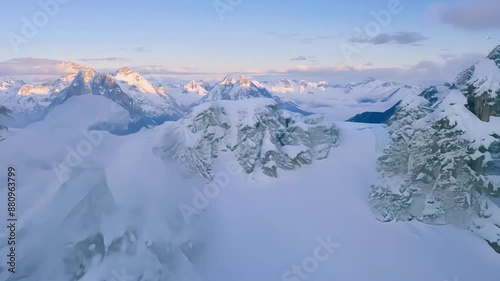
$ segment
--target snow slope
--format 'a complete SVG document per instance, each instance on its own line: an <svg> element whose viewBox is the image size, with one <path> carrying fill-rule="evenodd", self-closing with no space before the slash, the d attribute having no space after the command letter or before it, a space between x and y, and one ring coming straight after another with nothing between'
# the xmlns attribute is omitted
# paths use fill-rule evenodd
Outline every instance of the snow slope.
<svg viewBox="0 0 500 281"><path fill-rule="evenodd" d="M17 213L19 220L17 226L19 248L17 252L18 266L16 274L7 273L4 263L0 267L0 280L51 280L55 281L80 280L127 280L124 276L151 278L146 280L197 280L187 257L191 249L195 249L192 238L177 221L175 209L175 196L182 196L184 185L192 184L177 176L175 168L170 168L154 155L151 148L156 141L153 130L123 138L111 135L103 131L89 131L91 127L125 126L129 120L127 111L102 96L82 96L73 98L50 113L44 121L35 123L9 136L0 146L0 152L5 160L1 163L3 170L7 169L7 163L15 163L19 188L16 195L19 203ZM1 256L6 256L5 231L0 233ZM5 220L6 212L1 212L0 217Z"/></svg>
<svg viewBox="0 0 500 281"><path fill-rule="evenodd" d="M187 83L179 83L177 84L173 83L169 83L164 86L164 88L167 94L173 97L181 104L186 107L188 107L200 101L212 88L210 84L206 82L202 81L195 81L193 80Z"/></svg>
<svg viewBox="0 0 500 281"><path fill-rule="evenodd" d="M328 158L293 171L285 171L276 179L267 177L255 178L242 173L228 173L228 164L235 160L226 154L216 158L214 171L224 185L187 223L180 208L182 204L192 205L198 193L207 186L200 178L180 176L178 165L161 159L153 153L153 148L163 142L164 133L160 127L121 137L98 131L89 131L89 128L127 125L127 111L101 96L74 97L50 113L45 120L16 131L0 144L1 169L6 170L8 163L15 163L19 188L18 193L18 259L19 271L14 276L7 272L4 263L0 264L0 280L50 281L85 280L139 280L174 281L318 280L417 281L470 280L497 281L500 258L484 241L465 230L414 223L378 223L366 202L370 184L376 180L375 162L388 141L386 127L372 125L340 123L340 145L332 150ZM318 239L329 240L337 246L331 251L311 268L311 257L320 243ZM306 279L293 274L293 266L303 264L310 270ZM54 171L54 164L67 164L69 172L61 174ZM0 242L0 256L6 256L5 242ZM5 221L6 212L0 212L0 220ZM0 240L4 241L6 233L1 231ZM0 192L5 194L5 186L0 186ZM89 150L81 144L88 142ZM3 173L0 180L7 182ZM118 108L112 112L105 108Z"/></svg>
<svg viewBox="0 0 500 281"><path fill-rule="evenodd" d="M417 223L377 223L366 203L369 186L378 177L373 167L387 140L386 128L374 125L339 123L341 139L341 145L332 151L331 157L321 163L292 172L276 180L255 182L249 182L243 178L231 178L230 184L219 197L213 200L205 216L211 220L217 230L208 244L207 254L212 258L201 263L203 267L202 274L206 280L237 280L241 281L260 280L358 280L389 281L498 280L496 269L500 264L500 259L485 242L464 230L458 230L452 227L438 227ZM330 237L332 242L340 245L326 260L318 263L317 269L308 274L307 279L285 273L295 265L300 266L304 260L313 255L318 244L317 239Z"/></svg>

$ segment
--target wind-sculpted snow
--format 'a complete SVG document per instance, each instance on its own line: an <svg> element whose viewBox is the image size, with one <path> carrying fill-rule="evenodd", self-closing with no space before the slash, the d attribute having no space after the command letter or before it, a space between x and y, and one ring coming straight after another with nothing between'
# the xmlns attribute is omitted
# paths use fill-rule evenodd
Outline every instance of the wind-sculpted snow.
<svg viewBox="0 0 500 281"><path fill-rule="evenodd" d="M43 280L66 281L122 280L187 281L198 280L194 272L192 262L200 246L192 223L188 229L176 209L184 193L184 185L188 183L176 175L174 168L165 163L152 152L153 143L157 142L154 130L125 137L117 137L105 131L91 130L95 125L106 123L110 126L127 126L129 118L128 111L103 96L84 95L72 98L49 113L46 118L12 134L0 144L0 153L4 160L2 167L5 171L7 163L14 163L19 174L18 204L17 241L17 258L18 266L15 274L6 271L4 264L0 266L0 280L15 280L38 281ZM0 254L5 257L8 246L3 230L0 234ZM7 212L0 212L0 218L5 222Z"/></svg>
<svg viewBox="0 0 500 281"><path fill-rule="evenodd" d="M162 129L165 135L164 144L158 147L156 151L163 159L176 159L189 171L194 172L208 180L213 179L213 160L226 152L231 153L247 174L260 173L273 177L278 177L279 170L292 170L311 163L328 157L331 148L337 145L338 139L338 133L336 128L318 116L305 117L301 115L278 109L276 103L271 99L252 99L250 100L207 102L197 107L186 117L175 123L166 124Z"/></svg>
<svg viewBox="0 0 500 281"><path fill-rule="evenodd" d="M416 222L389 224L375 222L373 214L366 204L367 186L376 179L375 162L387 140L386 126L338 122L335 127L317 116L304 116L277 109L273 100L259 99L211 102L199 106L185 119L124 136L111 135L105 128L126 126L131 117L126 109L102 95L81 95L72 97L50 112L44 120L14 131L0 145L0 170L6 171L9 163L16 165L18 184L17 271L14 275L6 270L6 263L0 264L0 280L49 281L255 281L293 280L305 276L310 280L364 280L411 281L455 279L497 281L500 261L492 250L469 232L450 227L437 227ZM226 180L215 195L203 199L207 187L213 189L217 181L207 184L197 177L185 178L178 171L179 165L164 153L167 146L190 152L198 160L201 154L218 156L210 164L214 175L228 174ZM259 148L275 160L282 158L285 169L277 168L278 178L248 177L245 173L224 171L219 168L259 153ZM0 256L6 257L9 251L5 231L0 231ZM187 224L179 208L187 204L197 210ZM262 153L254 166L253 175L263 172ZM404 102L405 108L417 108L420 102ZM309 160L310 153L313 164L296 169ZM6 222L7 212L1 211L0 220ZM6 194L6 185L0 185L0 193ZM295 170L285 171L287 165L295 165ZM311 270L311 259L318 265ZM211 145L218 140L217 150ZM415 270L415 265L426 270ZM328 156L325 160L313 161Z"/></svg>

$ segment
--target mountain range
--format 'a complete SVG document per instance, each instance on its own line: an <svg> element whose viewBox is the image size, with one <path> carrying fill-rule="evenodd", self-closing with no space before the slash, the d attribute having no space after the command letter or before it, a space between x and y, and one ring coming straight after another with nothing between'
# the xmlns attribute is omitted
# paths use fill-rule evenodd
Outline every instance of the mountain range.
<svg viewBox="0 0 500 281"><path fill-rule="evenodd" d="M0 84L0 114L11 114L9 131L3 130L4 119L0 120L0 154L5 163L13 163L23 176L19 190L19 245L19 271L16 275L0 270L0 280L116 280L118 272L126 272L138 280L206 280L222 280L277 280L292 276L288 268L314 249L303 238L336 247L317 273L323 281L333 276L345 276L349 280L431 280L452 273L464 280L497 280L500 248L500 50L499 46L485 58L459 74L455 81L433 86L413 86L371 78L352 83L340 84L294 80L261 81L233 73L216 82L186 80L180 83L153 83L132 69L124 67L110 73L72 64L75 71L56 80L34 85L6 77ZM10 250L4 232L0 236L0 251ZM414 270L416 265L433 270ZM7 212L0 212L0 218L5 220Z"/></svg>

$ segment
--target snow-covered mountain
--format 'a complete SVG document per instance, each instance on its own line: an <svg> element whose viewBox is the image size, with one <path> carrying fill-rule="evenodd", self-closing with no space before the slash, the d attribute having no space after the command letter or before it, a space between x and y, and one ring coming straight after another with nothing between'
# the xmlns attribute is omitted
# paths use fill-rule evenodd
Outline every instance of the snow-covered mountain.
<svg viewBox="0 0 500 281"><path fill-rule="evenodd" d="M15 163L21 185L16 194L22 203L17 206L17 245L17 272L12 274L1 265L0 280L40 281L97 280L211 281L256 280L268 281L295 278L292 269L316 251L321 255L321 268L313 274L316 280L331 280L336 277L347 280L365 280L412 281L448 279L494 281L498 276L499 258L484 242L465 231L451 227L437 227L416 222L383 224L374 221L374 215L366 204L367 187L376 180L375 160L387 143L387 133L384 126L338 122L334 128L339 135L327 158L289 171L278 167L278 177L257 177L263 170L258 164L251 178L230 165L246 147L249 157L255 154L251 142L257 142L262 133L272 136L274 127L292 137L284 143L309 145L308 131L313 142L328 144L331 136L323 131L314 116L304 117L271 108L273 101L254 99L206 103L197 109L200 114L212 108L213 114L202 114L199 119L193 117L124 136L89 129L100 123L127 125L126 109L110 112L117 104L101 95L74 96L50 112L45 119L16 132L0 143L3 167L6 171L8 163ZM195 136L221 137L221 144L242 133L242 144L234 151L228 150L212 160L214 180L208 184L194 177L184 178L179 175L177 162L161 160L167 140L200 140ZM10 251L6 231L0 231L0 254L5 257ZM298 148L269 154L288 157L306 149ZM8 212L0 212L0 220L6 221ZM283 148L279 141L268 148ZM178 149L186 148L189 144L179 142ZM328 129L333 124L329 120L324 120ZM251 114L263 119L258 123ZM169 126L178 127L177 131L171 131ZM230 112L215 114L222 109ZM212 127L219 120L227 120ZM214 115L223 118L211 120ZM186 137L178 138L185 131Z"/></svg>
<svg viewBox="0 0 500 281"><path fill-rule="evenodd" d="M285 109L289 111L305 114L308 114L301 109L294 103L279 97L271 93L259 82L255 80L252 80L244 76L231 74L227 76L221 81L214 86L212 90L207 93L198 103L199 104L206 102L222 100L242 100L256 98L267 98L275 101L279 109Z"/></svg>
<svg viewBox="0 0 500 281"><path fill-rule="evenodd" d="M210 101L221 100L235 100L253 98L269 98L274 100L279 108L304 114L311 112L324 114L337 120L345 120L357 114L367 111L385 111L392 107L406 95L421 93L421 87L414 87L391 82L386 82L370 79L360 82L343 85L337 84L330 84L324 81L317 82L283 79L273 82L261 82L237 75L230 75L213 86L209 82L192 80L184 83L170 83L162 85L152 83L138 73L125 66L114 73L97 73L94 69L77 64L73 64L74 73L70 73L54 81L33 85L7 78L0 84L0 102L13 110L14 122L10 121L12 125L19 127L40 119L50 110L75 95L92 94L104 95L122 105L126 105L132 116L131 125L132 131L148 126L160 124L167 120L174 120L180 118L187 108Z"/></svg>
<svg viewBox="0 0 500 281"><path fill-rule="evenodd" d="M289 100L300 106L305 111L323 114L329 118L335 120L342 121L350 119L359 114L365 116L375 112L378 116L386 111L390 110L407 95L418 95L426 88L421 86L414 86L393 82L388 82L370 78L363 81L345 84L333 84L322 81L318 82L309 82L302 80L290 80L284 79L272 82L267 81L261 83L269 92L284 99ZM381 120L385 118L375 118Z"/></svg>
<svg viewBox="0 0 500 281"><path fill-rule="evenodd" d="M378 169L381 173L381 179L372 189L370 197L380 219L384 221L401 220L417 220L433 224L449 224L468 229L489 243L496 251L500 253L500 207L498 199L500 195L500 107L500 101L500 45L490 55L460 74L452 87L431 87L418 96L407 96L402 102L389 122L391 134L391 142L378 162Z"/></svg>
<svg viewBox="0 0 500 281"><path fill-rule="evenodd" d="M328 88L337 86L339 85L329 85L326 81L314 82L309 82L302 80L298 80L283 79L276 81L267 81L261 82L267 90L273 93L281 94L288 93L309 94L313 94L319 91L324 91Z"/></svg>
<svg viewBox="0 0 500 281"><path fill-rule="evenodd" d="M227 100L207 102L195 107L190 114L177 122L165 125L163 129L165 136L164 140L165 144L157 148L157 153L164 158L177 160L186 167L189 172L194 172L208 180L213 179L213 159L219 158L225 154L230 154L230 158L236 159L246 174L262 173L272 177L277 177L280 170L291 170L327 157L332 147L336 146L338 142L338 132L334 126L326 122L319 116L305 117L297 113L279 110L275 100L269 99L256 98L249 100Z"/></svg>
<svg viewBox="0 0 500 281"><path fill-rule="evenodd" d="M37 85L26 84L24 81L16 80L11 78L5 77L0 85L0 104L7 107L12 111L11 113L12 119L6 120L6 123L10 126L20 125L22 126L37 120L43 115L43 111L51 102L50 81L45 84Z"/></svg>
<svg viewBox="0 0 500 281"><path fill-rule="evenodd" d="M261 83L269 92L283 96L282 94L320 94L324 93L329 94L351 94L357 96L365 96L367 97L371 95L376 96L383 95L399 89L407 89L420 88L413 86L393 82L389 82L378 80L374 78L369 78L364 80L346 84L331 84L325 81L313 82L302 80L297 80L283 79L276 81L265 81Z"/></svg>
<svg viewBox="0 0 500 281"><path fill-rule="evenodd" d="M130 114L131 119L130 130L136 130L146 126L151 126L158 125L168 120L173 120L177 119L182 115L183 109L173 98L166 95L161 87L157 87L148 82L145 78L127 68L121 68L116 72L114 76L106 73L97 73L94 71L85 72L81 71L77 74L71 84L54 97L48 109L49 111L65 102L70 98L74 96L89 95L101 95L114 101L126 109Z"/></svg>
<svg viewBox="0 0 500 281"><path fill-rule="evenodd" d="M307 276L314 279L414 281L447 279L493 281L498 279L499 257L491 248L500 249L499 175L500 163L500 117L497 113L497 69L491 67L496 55L492 54L469 71L471 76L452 85L423 88L372 80L344 85L282 80L273 85L231 75L211 88L200 81L167 85L154 84L126 67L112 73L99 73L91 69L81 69L56 81L37 85L5 79L0 92L15 107L26 108L26 99L32 98L47 112L44 119L11 132L0 143L1 167L6 172L10 163L15 165L21 185L16 194L22 203L17 206L17 273L11 274L0 264L0 280L52 281L137 280L167 281L230 280L306 280L295 273L314 264L308 256L322 254L318 269ZM388 125L342 122L355 113L394 109ZM133 122L142 125L159 125L156 118L172 113L182 118L155 127L120 136L102 128L123 128ZM192 98L196 105L184 112L172 96L178 94ZM0 230L0 255L5 257L10 251L7 232ZM375 217L382 221L402 220L406 223L380 223ZM6 221L8 212L0 212L0 220ZM302 114L301 109L326 115ZM375 214L367 204L368 192Z"/></svg>
<svg viewBox="0 0 500 281"><path fill-rule="evenodd" d="M183 93L187 94L188 93L195 93L201 95L205 95L212 89L211 85L207 82L201 81L195 81L193 80L183 85Z"/></svg>
<svg viewBox="0 0 500 281"><path fill-rule="evenodd" d="M453 85L454 88L461 89L464 94L468 99L470 108L483 120L487 121L486 116L491 115L500 116L500 98L497 96L500 91L500 45L497 48L493 49L487 57L460 74Z"/></svg>
<svg viewBox="0 0 500 281"><path fill-rule="evenodd" d="M172 169L166 168L160 159L153 154L152 148L155 144L154 131L149 130L150 137L143 134L131 134L135 140L132 147L120 137L104 131L96 131L89 129L103 123L111 124L115 127L127 126L129 120L128 111L102 95L80 95L71 98L50 112L44 120L28 126L5 139L0 146L1 156L10 162L16 157L15 168L30 174L23 182L23 189L19 188L15 194L24 201L15 210L20 219L16 222L17 242L26 246L17 248L17 259L19 264L14 275L7 271L3 264L0 268L0 280L109 280L130 280L131 276L148 280L195 280L190 257L198 248L195 238L182 223L182 217L175 211L175 196L183 193L182 182ZM0 251L4 256L4 250L9 248L4 230L0 234ZM84 136L89 136L87 144L84 155L78 152ZM136 160L148 166L147 171L137 172ZM125 169L124 163L132 163Z"/></svg>
<svg viewBox="0 0 500 281"><path fill-rule="evenodd" d="M83 95L102 95L116 102L126 108L129 112L131 117L129 130L132 132L146 126L154 126L169 120L175 120L181 117L185 109L171 96L165 93L163 87L154 85L139 74L125 67L112 74L104 73L98 73L91 68L74 64L75 73L70 73L56 80L36 85L29 84L11 79L5 78L0 87L0 103L12 110L13 121L8 121L17 126L22 126L41 119L50 111L64 103L71 97Z"/></svg>
<svg viewBox="0 0 500 281"><path fill-rule="evenodd" d="M167 94L172 96L181 104L186 107L189 107L198 102L212 89L211 83L204 81L197 81L193 80L186 83L167 83L164 87Z"/></svg>

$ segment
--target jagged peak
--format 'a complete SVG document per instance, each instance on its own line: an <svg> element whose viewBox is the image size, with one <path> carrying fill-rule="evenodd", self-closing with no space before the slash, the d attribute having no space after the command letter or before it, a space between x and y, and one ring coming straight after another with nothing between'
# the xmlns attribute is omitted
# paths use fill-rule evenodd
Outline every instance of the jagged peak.
<svg viewBox="0 0 500 281"><path fill-rule="evenodd" d="M225 76L225 78L218 84L225 85L230 85L234 84L236 80L234 76L236 75L234 74L229 74Z"/></svg>
<svg viewBox="0 0 500 281"><path fill-rule="evenodd" d="M66 68L68 68L73 70L73 73L76 73L80 71L93 71L94 69L90 67L80 64L73 62L64 62L64 66L65 64Z"/></svg>
<svg viewBox="0 0 500 281"><path fill-rule="evenodd" d="M17 80L9 76L4 76L1 82L2 85L7 85L20 84L24 84L24 82L20 80Z"/></svg>
<svg viewBox="0 0 500 281"><path fill-rule="evenodd" d="M500 68L500 45L499 45L491 51L487 57L488 59L493 60Z"/></svg>
<svg viewBox="0 0 500 281"><path fill-rule="evenodd" d="M242 87L249 87L252 83L248 78L242 75L241 75L238 81L238 85Z"/></svg>
<svg viewBox="0 0 500 281"><path fill-rule="evenodd" d="M228 74L222 81L217 84L225 86L234 85L241 87L245 87L247 88L252 86L259 87L260 84L255 81L252 80L246 76L245 75L232 73L233 74Z"/></svg>
<svg viewBox="0 0 500 281"><path fill-rule="evenodd" d="M126 66L119 68L116 72L116 74L121 74L126 76L127 75L138 73L134 71L130 68Z"/></svg>
<svg viewBox="0 0 500 281"><path fill-rule="evenodd" d="M79 70L76 75L74 79L74 80L79 79L83 80L85 83L89 81L98 74L94 69L90 69L88 70Z"/></svg>
<svg viewBox="0 0 500 281"><path fill-rule="evenodd" d="M189 88L194 89L200 86L198 82L194 80L192 80L184 84L185 89L186 88Z"/></svg>

